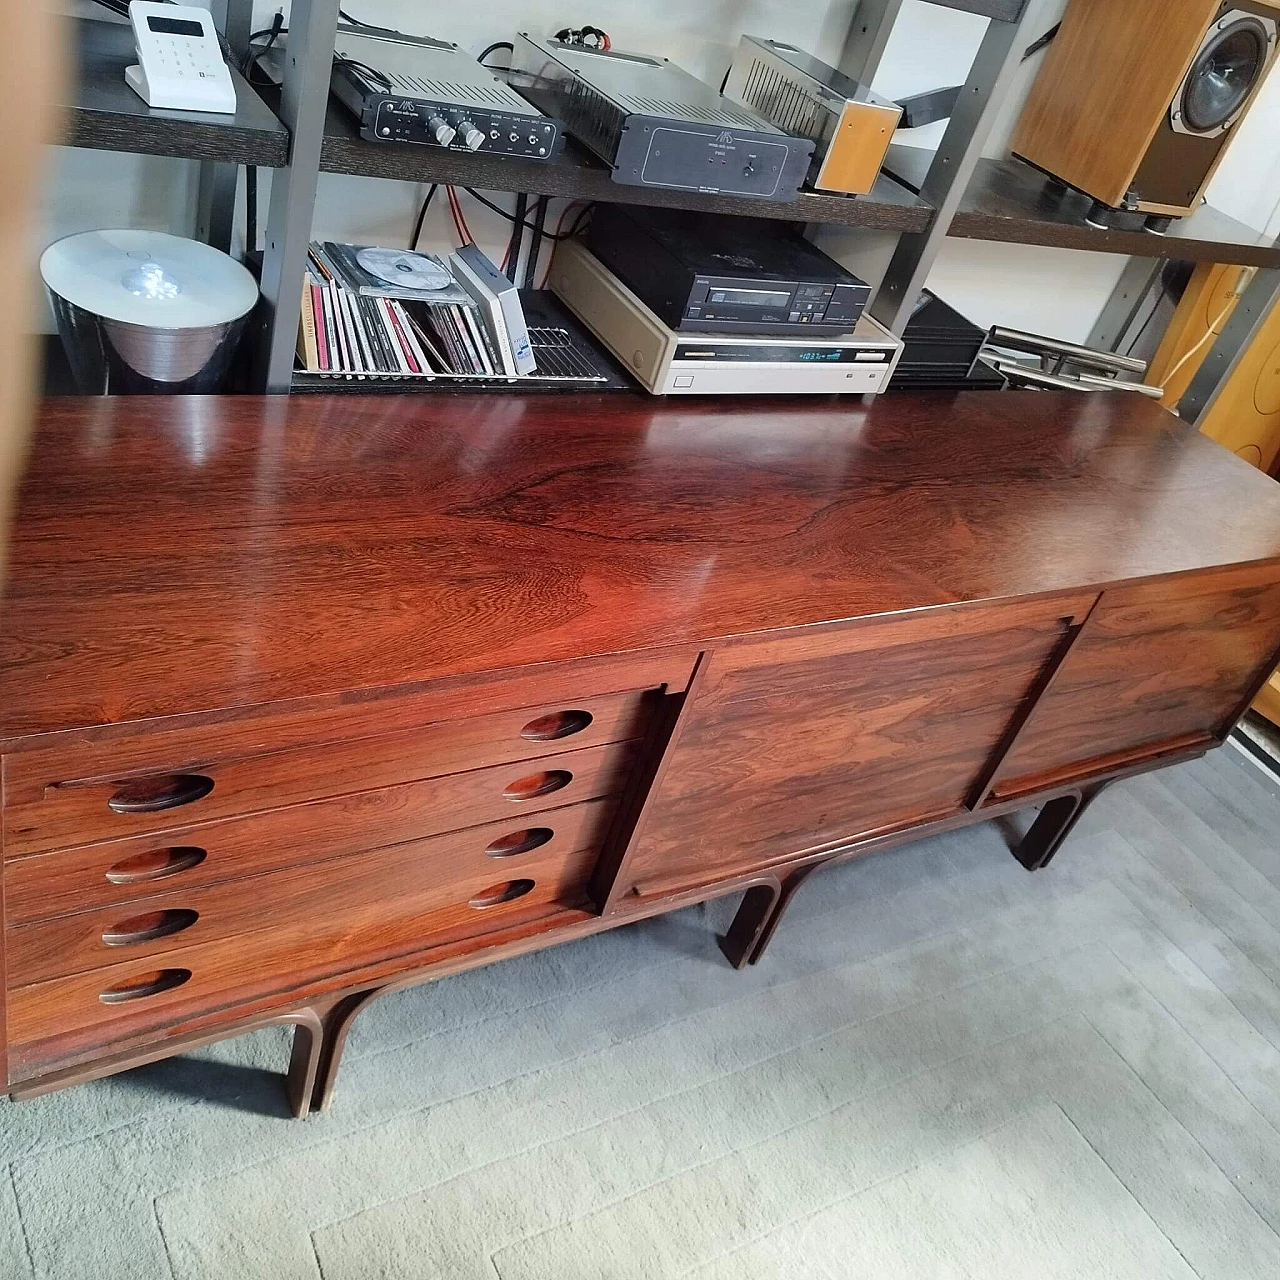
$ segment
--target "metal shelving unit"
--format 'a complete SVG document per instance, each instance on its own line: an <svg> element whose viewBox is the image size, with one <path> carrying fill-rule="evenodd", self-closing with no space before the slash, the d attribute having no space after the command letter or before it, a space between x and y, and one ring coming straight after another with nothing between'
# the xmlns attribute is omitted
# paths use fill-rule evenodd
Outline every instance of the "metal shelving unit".
<svg viewBox="0 0 1280 1280"><path fill-rule="evenodd" d="M1161 238L1142 231L1097 229L1083 221L1089 202L1017 160L985 160L981 154L1006 104L1025 47L1042 32L1028 29L1026 0L930 0L991 20L942 141L934 153L894 147L894 159L869 196L854 198L807 193L785 204L615 185L602 165L572 146L552 164L418 148L381 146L360 139L352 121L329 97L330 63L338 21L338 0L293 0L278 106L274 114L238 75L243 110L231 119L148 109L123 85L122 70L133 49L127 26L81 22L82 71L75 101L70 106L68 144L202 159L199 230L214 244L229 245L237 164L275 166L266 224L258 385L271 392L287 392L292 384L297 304L320 171L580 199L673 206L895 232L898 245L871 307L874 316L901 333L947 236L1137 255L1094 334L1118 341L1140 287L1164 258L1264 266L1238 319L1225 332L1189 393L1188 409L1212 399L1214 370L1225 372L1272 299L1280 276L1280 247L1248 228L1207 207ZM839 59L842 71L864 81L873 78L904 0L860 0ZM245 50L252 0L213 0L214 16L235 51Z"/></svg>
<svg viewBox="0 0 1280 1280"><path fill-rule="evenodd" d="M71 19L78 72L71 101L66 104L66 143L73 146L279 168L289 161L289 132L237 71L231 71L237 95L237 112L231 115L150 109L123 81L123 68L135 60L132 31L128 25L106 21Z"/></svg>
<svg viewBox="0 0 1280 1280"><path fill-rule="evenodd" d="M573 199L694 209L727 214L842 225L893 231L924 231L931 221L932 209L900 183L882 173L870 195L855 197L804 192L795 201L781 202L664 190L614 183L606 166L570 142L563 153L551 162L422 147L394 146L363 140L349 112L331 100L327 113L320 166L322 171L423 183L442 183L496 191L513 191Z"/></svg>

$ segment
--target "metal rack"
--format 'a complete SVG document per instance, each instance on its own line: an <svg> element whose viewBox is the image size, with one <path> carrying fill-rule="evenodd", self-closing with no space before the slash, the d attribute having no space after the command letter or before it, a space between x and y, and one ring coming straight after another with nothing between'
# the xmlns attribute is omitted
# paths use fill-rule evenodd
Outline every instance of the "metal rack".
<svg viewBox="0 0 1280 1280"><path fill-rule="evenodd" d="M804 193L795 202L775 203L615 186L603 168L573 149L546 166L504 157L407 148L390 149L361 139L350 121L329 102L330 63L338 24L338 0L293 0L279 107L274 115L242 79L236 78L244 109L227 119L149 110L130 95L109 59L86 60L74 102L69 104L69 144L201 159L198 232L213 244L229 245L238 164L275 166L266 221L258 384L268 392L287 393L293 384L296 311L320 171L585 199L659 204L892 231L900 238L871 308L877 319L901 334L946 237L955 236L1144 256L1129 268L1095 331L1094 345L1117 343L1158 257L1227 262L1264 267L1196 379L1185 401L1189 413L1206 406L1280 288L1280 246L1215 211L1204 208L1167 238L1089 227L1068 193L1047 190L1044 180L1021 162L984 160L981 153L1003 111L1024 49L1041 32L1027 29L1027 0L930 0L938 5L987 17L990 21L941 143L934 153L894 154L888 169L868 196L848 197ZM904 0L860 0L846 38L839 67L857 79L873 78ZM215 19L234 51L247 49L252 0L212 0Z"/></svg>

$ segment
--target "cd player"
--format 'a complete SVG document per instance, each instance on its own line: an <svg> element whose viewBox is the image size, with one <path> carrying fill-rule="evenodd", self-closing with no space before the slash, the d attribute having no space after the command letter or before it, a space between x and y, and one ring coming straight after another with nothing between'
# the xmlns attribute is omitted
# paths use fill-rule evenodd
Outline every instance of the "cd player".
<svg viewBox="0 0 1280 1280"><path fill-rule="evenodd" d="M697 335L672 330L578 240L558 244L548 280L549 287L653 395L881 393L888 386L902 352L902 343L867 314L847 333L832 335L803 331L780 337L743 334Z"/></svg>
<svg viewBox="0 0 1280 1280"><path fill-rule="evenodd" d="M855 327L869 299L871 288L794 231L767 220L707 215L679 210L640 208L601 204L594 213L588 242L592 252L670 328L685 331L786 335L808 333L844 334Z"/></svg>

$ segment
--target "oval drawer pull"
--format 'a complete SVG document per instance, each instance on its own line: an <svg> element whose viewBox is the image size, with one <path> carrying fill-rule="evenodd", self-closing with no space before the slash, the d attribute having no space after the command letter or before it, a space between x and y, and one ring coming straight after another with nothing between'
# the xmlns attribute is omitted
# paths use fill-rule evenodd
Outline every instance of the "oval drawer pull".
<svg viewBox="0 0 1280 1280"><path fill-rule="evenodd" d="M104 873L106 879L113 884L126 885L164 879L198 866L207 856L207 850L192 846L178 846L145 851L116 863Z"/></svg>
<svg viewBox="0 0 1280 1280"><path fill-rule="evenodd" d="M534 888L535 882L530 879L518 879L499 883L484 890L470 900L469 906L478 909L484 909L513 901L526 895Z"/></svg>
<svg viewBox="0 0 1280 1280"><path fill-rule="evenodd" d="M584 710L565 710L538 717L524 726L519 735L524 739L532 741L551 741L567 737L583 731L593 723L594 715Z"/></svg>
<svg viewBox="0 0 1280 1280"><path fill-rule="evenodd" d="M567 787L573 780L573 774L566 770L549 770L526 776L509 783L504 789L502 795L509 800L522 802L548 795Z"/></svg>
<svg viewBox="0 0 1280 1280"><path fill-rule="evenodd" d="M192 976L191 970L183 968L167 968L134 978L100 993L99 1000L105 1004L122 1004L155 996L185 984Z"/></svg>
<svg viewBox="0 0 1280 1280"><path fill-rule="evenodd" d="M548 827L537 827L513 832L491 842L484 851L487 856L495 858L504 858L524 854L549 843L554 837L554 830Z"/></svg>
<svg viewBox="0 0 1280 1280"><path fill-rule="evenodd" d="M171 936L181 932L195 923L200 914L194 909L165 909L134 916L102 932L102 942L108 946L124 946L135 945Z"/></svg>
<svg viewBox="0 0 1280 1280"><path fill-rule="evenodd" d="M214 788L214 780L202 774L171 774L130 781L120 786L108 801L108 806L114 813L123 814L160 812L190 804L208 795Z"/></svg>

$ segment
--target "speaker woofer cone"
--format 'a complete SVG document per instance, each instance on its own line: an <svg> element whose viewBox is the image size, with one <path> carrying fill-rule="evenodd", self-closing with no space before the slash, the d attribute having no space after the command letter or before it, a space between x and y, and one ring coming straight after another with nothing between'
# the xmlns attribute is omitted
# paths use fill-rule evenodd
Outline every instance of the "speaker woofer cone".
<svg viewBox="0 0 1280 1280"><path fill-rule="evenodd" d="M1210 134L1224 129L1244 106L1267 65L1270 49L1269 32L1261 20L1250 16L1242 16L1217 32L1201 50L1186 79L1180 101L1181 123L1188 132Z"/></svg>

